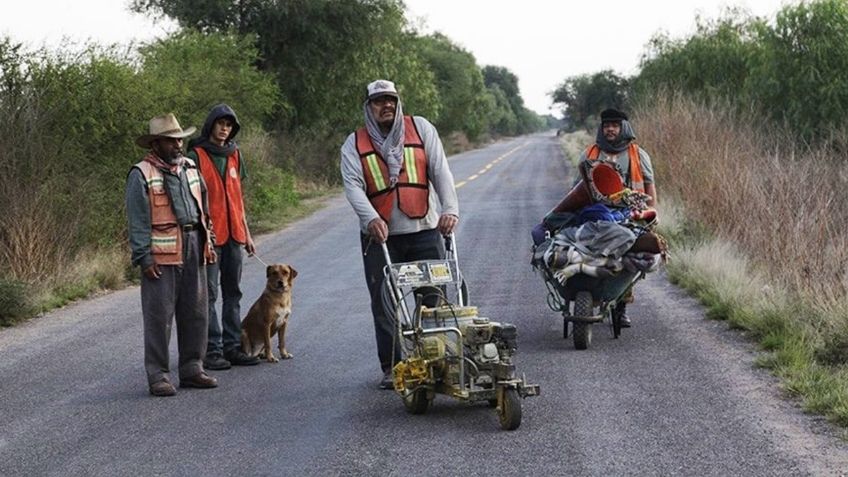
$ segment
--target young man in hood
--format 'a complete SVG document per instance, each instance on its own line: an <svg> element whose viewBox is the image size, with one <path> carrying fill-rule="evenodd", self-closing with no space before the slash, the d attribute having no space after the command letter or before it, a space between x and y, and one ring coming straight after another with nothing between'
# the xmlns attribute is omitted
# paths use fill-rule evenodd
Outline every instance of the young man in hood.
<svg viewBox="0 0 848 477"><path fill-rule="evenodd" d="M247 176L243 158L234 139L240 130L240 125L234 111L227 104L220 104L213 107L207 117L200 136L189 143L187 156L197 163L208 188L209 212L216 238L214 246L218 257L218 262L207 267L208 301L209 316L207 349L204 364L205 369L214 370L228 369L233 365L254 365L259 363L259 358L247 356L240 348L240 301L242 297L240 286L243 263L242 247L251 257L256 251L246 220L241 181ZM222 298L221 316L219 321L216 308L219 286Z"/></svg>

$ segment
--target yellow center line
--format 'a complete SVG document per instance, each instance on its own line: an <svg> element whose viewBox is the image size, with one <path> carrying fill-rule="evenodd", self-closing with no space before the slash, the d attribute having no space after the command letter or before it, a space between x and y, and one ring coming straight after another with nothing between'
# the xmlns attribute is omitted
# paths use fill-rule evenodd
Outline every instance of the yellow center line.
<svg viewBox="0 0 848 477"><path fill-rule="evenodd" d="M504 159L508 156L526 145L526 143L523 143L493 160L482 169L475 174L472 175L465 180L460 181L455 184L455 188L459 188L465 185L469 182L474 180L486 172L499 162Z"/></svg>

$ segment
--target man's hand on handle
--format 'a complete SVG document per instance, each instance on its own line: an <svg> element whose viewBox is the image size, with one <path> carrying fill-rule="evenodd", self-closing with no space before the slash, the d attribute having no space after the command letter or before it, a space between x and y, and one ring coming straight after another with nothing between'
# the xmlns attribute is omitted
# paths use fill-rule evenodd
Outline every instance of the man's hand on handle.
<svg viewBox="0 0 848 477"><path fill-rule="evenodd" d="M374 218L368 225L368 232L372 239L380 243L384 243L388 237L388 227L385 221L381 218ZM453 232L459 220L457 216L452 214L445 214L440 217L437 227L441 234L447 236Z"/></svg>
<svg viewBox="0 0 848 477"><path fill-rule="evenodd" d="M437 228L442 235L446 236L453 232L459 220L457 216L452 214L445 214L440 217Z"/></svg>
<svg viewBox="0 0 848 477"><path fill-rule="evenodd" d="M369 222L368 227L368 231L373 240L377 241L379 243L383 243L387 241L388 235L388 227L386 223L383 219L378 217Z"/></svg>

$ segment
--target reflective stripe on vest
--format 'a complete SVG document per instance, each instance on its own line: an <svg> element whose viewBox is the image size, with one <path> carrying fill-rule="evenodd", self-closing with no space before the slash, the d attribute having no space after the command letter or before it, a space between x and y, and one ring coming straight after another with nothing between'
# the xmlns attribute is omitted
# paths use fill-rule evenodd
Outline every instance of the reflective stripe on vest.
<svg viewBox="0 0 848 477"><path fill-rule="evenodd" d="M395 203L402 212L411 219L424 218L429 210L429 184L427 172L427 159L422 140L411 116L404 116L404 142L402 166L394 188L389 183L389 175L387 163L376 150L365 127L361 128L355 134L357 151L360 158L366 185L366 195L381 218L388 223Z"/></svg>
<svg viewBox="0 0 848 477"><path fill-rule="evenodd" d="M155 263L159 265L183 265L183 258L182 233L175 214L171 206L171 202L166 190L162 173L158 168L146 161L142 161L134 166L140 170L148 186L148 196L151 214L151 253ZM201 215L201 223L205 224L200 177L192 161L185 159L192 166L185 169L191 194L196 202Z"/></svg>
<svg viewBox="0 0 848 477"><path fill-rule="evenodd" d="M227 159L225 169L225 177L223 178L206 150L197 146L194 150L198 157L200 171L206 181L210 215L215 236L215 246L222 246L231 238L239 244L245 244L247 240L243 199L240 177L240 155L237 148Z"/></svg>
<svg viewBox="0 0 848 477"><path fill-rule="evenodd" d="M639 149L637 143L631 142L627 149L629 161L629 188L644 193L645 191L644 182L639 155ZM600 154L600 149L596 144L592 144L587 150L586 154L588 160L592 161L597 160Z"/></svg>

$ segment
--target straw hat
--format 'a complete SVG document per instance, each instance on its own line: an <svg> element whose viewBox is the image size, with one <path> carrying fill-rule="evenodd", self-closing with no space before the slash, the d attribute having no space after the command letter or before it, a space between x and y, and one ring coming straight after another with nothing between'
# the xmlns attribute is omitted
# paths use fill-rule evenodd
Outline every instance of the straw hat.
<svg viewBox="0 0 848 477"><path fill-rule="evenodd" d="M135 144L143 148L150 148L150 143L154 140L160 138L175 138L182 139L193 134L197 129L194 127L189 127L183 131L173 113L163 115L152 118L149 122L149 133L138 137Z"/></svg>

